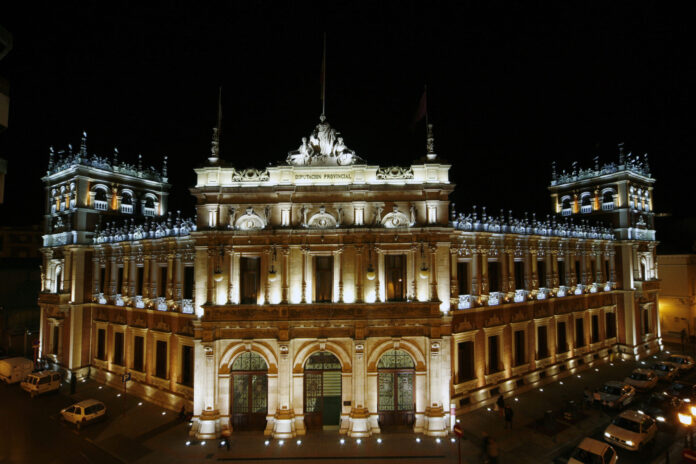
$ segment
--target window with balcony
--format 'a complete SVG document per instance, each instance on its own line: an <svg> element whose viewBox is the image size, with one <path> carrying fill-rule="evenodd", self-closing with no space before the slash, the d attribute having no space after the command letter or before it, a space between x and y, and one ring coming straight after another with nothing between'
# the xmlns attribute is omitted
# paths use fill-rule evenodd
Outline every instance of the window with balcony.
<svg viewBox="0 0 696 464"><path fill-rule="evenodd" d="M163 379L167 378L167 341L158 340L156 343L156 350L155 354L156 360L155 376Z"/></svg>
<svg viewBox="0 0 696 464"><path fill-rule="evenodd" d="M592 340L592 343L596 343L600 341L599 317L600 316L595 314L591 316L591 324L592 332L591 336Z"/></svg>
<svg viewBox="0 0 696 464"><path fill-rule="evenodd" d="M256 304L258 299L258 295L260 288L260 258L256 257L242 257L240 260L240 304Z"/></svg>
<svg viewBox="0 0 696 464"><path fill-rule="evenodd" d="M585 346L584 327L584 323L583 318L576 318L575 321L575 346L578 348Z"/></svg>
<svg viewBox="0 0 696 464"><path fill-rule="evenodd" d="M548 343L547 330L547 326L543 325L537 327L537 359L544 359L549 356Z"/></svg>
<svg viewBox="0 0 696 464"><path fill-rule="evenodd" d="M471 340L464 342L457 343L458 353L458 374L457 372L458 383L462 383L476 378L475 369L474 344Z"/></svg>
<svg viewBox="0 0 696 464"><path fill-rule="evenodd" d="M557 264L558 266L558 271L559 285L564 286L568 286L566 274L565 261L561 260L559 260Z"/></svg>
<svg viewBox="0 0 696 464"><path fill-rule="evenodd" d="M404 301L406 298L406 255L385 255L385 273L387 301Z"/></svg>
<svg viewBox="0 0 696 464"><path fill-rule="evenodd" d="M183 295L183 299L193 299L194 281L194 266L186 266L184 269Z"/></svg>
<svg viewBox="0 0 696 464"><path fill-rule="evenodd" d="M562 199L561 204L561 212L562 216L570 216L572 213L572 205L570 197L566 197Z"/></svg>
<svg viewBox="0 0 696 464"><path fill-rule="evenodd" d="M488 261L488 272L489 292L498 292L502 291L501 266L499 262L495 261Z"/></svg>
<svg viewBox="0 0 696 464"><path fill-rule="evenodd" d="M133 202L132 197L129 193L124 193L122 197L121 204L121 212L125 214L132 214L133 212Z"/></svg>
<svg viewBox="0 0 696 464"><path fill-rule="evenodd" d="M166 297L167 282L167 278L168 268L164 266L159 268L158 292L158 296L162 297Z"/></svg>
<svg viewBox="0 0 696 464"><path fill-rule="evenodd" d="M517 259L514 263L515 283L515 290L521 290L525 288L524 283L524 275L525 271L524 266L524 261L521 260L517 261Z"/></svg>
<svg viewBox="0 0 696 464"><path fill-rule="evenodd" d="M581 272L581 268L580 261L576 259L574 263L576 282L579 284L583 284L584 280L583 276Z"/></svg>
<svg viewBox="0 0 696 464"><path fill-rule="evenodd" d="M96 190L94 200L94 208L97 210L104 211L108 210L108 202L106 192L101 188Z"/></svg>
<svg viewBox="0 0 696 464"><path fill-rule="evenodd" d="M495 335L488 338L488 373L491 374L499 371L501 367L499 361L500 360L499 353L499 336Z"/></svg>
<svg viewBox="0 0 696 464"><path fill-rule="evenodd" d="M106 333L105 329L101 328L97 332L97 359L101 360L105 360L105 344L106 340L105 339Z"/></svg>
<svg viewBox="0 0 696 464"><path fill-rule="evenodd" d="M522 365L526 363L525 336L525 330L519 330L514 332L514 365L518 366Z"/></svg>
<svg viewBox="0 0 696 464"><path fill-rule="evenodd" d="M124 343L123 344L124 336L123 332L114 332L114 346L113 355L112 359L114 364L119 365L123 365Z"/></svg>
<svg viewBox="0 0 696 464"><path fill-rule="evenodd" d="M144 337L135 335L134 337L133 352L133 369L139 372L144 372Z"/></svg>
<svg viewBox="0 0 696 464"><path fill-rule="evenodd" d="M582 196L581 201L580 212L584 214L591 213L593 208L592 207L592 198L590 194L586 194Z"/></svg>
<svg viewBox="0 0 696 464"><path fill-rule="evenodd" d="M315 302L332 302L333 278L333 257L329 256L317 256L315 259Z"/></svg>
<svg viewBox="0 0 696 464"><path fill-rule="evenodd" d="M566 328L566 322L557 322L557 345L559 353L564 353L568 351L567 335Z"/></svg>
<svg viewBox="0 0 696 464"><path fill-rule="evenodd" d="M470 294L469 266L469 262L457 262L457 276L459 291L459 295L465 295Z"/></svg>
<svg viewBox="0 0 696 464"><path fill-rule="evenodd" d="M614 195L613 191L605 191L602 195L602 210L605 211L613 210L614 208Z"/></svg>
<svg viewBox="0 0 696 464"><path fill-rule="evenodd" d="M142 266L138 266L136 272L135 291L135 295L140 295L142 296L143 283L144 277L144 267Z"/></svg>
<svg viewBox="0 0 696 464"><path fill-rule="evenodd" d="M538 283L538 287L547 287L546 276L546 270L545 261L541 260L537 261L537 271Z"/></svg>
<svg viewBox="0 0 696 464"><path fill-rule="evenodd" d="M143 206L143 216L152 217L156 216L155 215L155 202L153 198L149 196L145 198L145 203Z"/></svg>

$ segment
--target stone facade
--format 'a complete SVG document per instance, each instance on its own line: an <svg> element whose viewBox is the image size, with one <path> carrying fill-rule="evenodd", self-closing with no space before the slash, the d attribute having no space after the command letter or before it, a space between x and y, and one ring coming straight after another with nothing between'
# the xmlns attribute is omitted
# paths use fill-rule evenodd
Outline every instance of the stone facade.
<svg viewBox="0 0 696 464"><path fill-rule="evenodd" d="M116 384L130 371L129 390L173 409L193 408L194 422L191 433L203 439L241 430L256 430L277 438L287 438L323 428L361 438L398 425L433 436L447 435L457 413L489 403L498 393L512 393L564 375L616 353L639 358L660 348L654 233L643 219L628 227L621 221L634 215L634 204L583 213L609 212L611 227L566 223L559 208L544 221L490 215L484 210L457 214L448 199L454 188L447 164L436 155L430 127L427 156L408 167L383 167L367 164L350 149L324 119L282 165L240 170L221 161L216 131L207 165L196 169L197 181L191 192L197 200L195 221L169 217L159 201L155 219L142 224L119 217L95 231L70 229L71 243L56 242L55 215L63 211L50 195L47 204L49 226L43 247L42 351L62 368L82 375L89 367L97 378ZM576 178L556 177L551 187L553 199L565 198L565 192L607 182L606 173L595 172ZM49 196L58 180L70 186L70 171L63 165L44 179ZM651 184L651 178L633 166L616 172ZM91 170L85 187L102 182L100 170ZM616 239L630 229L646 232Z"/></svg>

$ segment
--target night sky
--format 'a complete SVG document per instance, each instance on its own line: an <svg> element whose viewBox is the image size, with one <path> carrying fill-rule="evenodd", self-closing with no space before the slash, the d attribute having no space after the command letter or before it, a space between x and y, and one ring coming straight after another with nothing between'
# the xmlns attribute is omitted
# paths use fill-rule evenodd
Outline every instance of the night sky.
<svg viewBox="0 0 696 464"><path fill-rule="evenodd" d="M45 173L49 147L79 146L81 130L88 131L88 151L106 155L117 145L122 159L133 163L141 152L146 163L160 167L163 154L170 156L171 208L191 214L193 201L187 190L195 182L193 168L206 160L216 116L218 86L223 85L223 115L222 158L239 168L279 163L311 132L321 111L320 74L323 32L327 33L327 119L343 135L347 145L370 163L406 165L425 154L424 124L410 128L424 84L428 84L429 118L435 125L437 154L451 162L457 210L469 210L473 204L546 216L551 211L547 188L553 159L561 170L575 160L588 168L596 154L604 161L615 161L619 141L636 154L648 152L655 178L655 210L681 216L694 213L693 172L688 167L696 149L695 44L690 29L694 11L667 9L659 2L572 2L492 2L455 6L462 2L351 2L248 1L204 6L177 2L174 8L143 6L138 2L47 3L28 10L3 11L0 23L14 35L14 48L0 64L0 73L11 81L10 128L0 135L0 155L8 160L6 204L0 207L2 225L39 222L44 192L39 178Z"/></svg>

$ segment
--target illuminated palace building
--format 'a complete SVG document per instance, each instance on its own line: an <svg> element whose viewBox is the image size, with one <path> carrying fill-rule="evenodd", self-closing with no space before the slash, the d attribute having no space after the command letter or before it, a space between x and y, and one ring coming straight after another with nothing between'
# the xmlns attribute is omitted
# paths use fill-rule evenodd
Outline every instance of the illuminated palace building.
<svg viewBox="0 0 696 464"><path fill-rule="evenodd" d="M197 201L195 220L168 212L166 159L160 169L129 165L118 160L118 152L106 158L88 154L85 135L79 150L53 151L45 178L46 206L41 295L41 353L69 375L87 376L120 388L124 374L131 373L127 391L174 410L184 406L194 414L192 433L201 438L216 437L226 431L258 430L279 439L325 428L359 438L402 425L428 435L446 435L456 415L490 403L498 394L520 392L607 360L611 354L639 358L660 349L651 177L645 159L620 153L618 163L553 174L550 190L554 215L542 220L495 215L482 210L456 214L448 199L454 188L447 163L435 154L430 126L426 156L408 167L378 167L359 158L323 117L310 135L277 166L243 169L221 160L216 129L210 155L191 190ZM591 226L589 219L603 219L605 226Z"/></svg>

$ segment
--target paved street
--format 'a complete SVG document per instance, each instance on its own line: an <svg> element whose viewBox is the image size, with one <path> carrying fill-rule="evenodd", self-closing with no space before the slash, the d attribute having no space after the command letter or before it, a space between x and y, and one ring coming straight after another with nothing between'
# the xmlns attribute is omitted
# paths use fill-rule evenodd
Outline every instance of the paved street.
<svg viewBox="0 0 696 464"><path fill-rule="evenodd" d="M71 397L65 384L61 392L32 399L16 385L0 385L0 396L4 418L0 423L0 462L16 463L35 462L59 463L135 463L144 464L205 461L270 463L287 462L382 462L455 463L457 454L456 443L449 437L438 440L405 432L387 432L360 440L343 437L334 431L310 432L307 436L285 441L267 439L260 433L235 433L231 438L229 451L216 440L201 442L188 438L188 424L177 419L177 414L91 381L78 384L77 393ZM595 408L584 410L571 422L563 420L560 413L567 401L574 400L580 405L584 387L596 388L607 380L620 380L642 363L617 362L583 370L578 374L508 399L515 412L513 433L504 430L503 423L497 412L483 408L458 418L466 433L462 444L462 463L482 463L480 444L484 430L498 442L501 463L565 462L569 453L585 435L601 439L605 427L616 413ZM110 413L107 419L78 431L59 420L59 409L85 398L95 398L105 402ZM669 446L677 455L683 439L682 432L661 425L656 442L641 453L618 450L621 463L661 462ZM548 409L556 419L551 426L544 419L544 414ZM696 380L695 372L687 375L686 380Z"/></svg>

